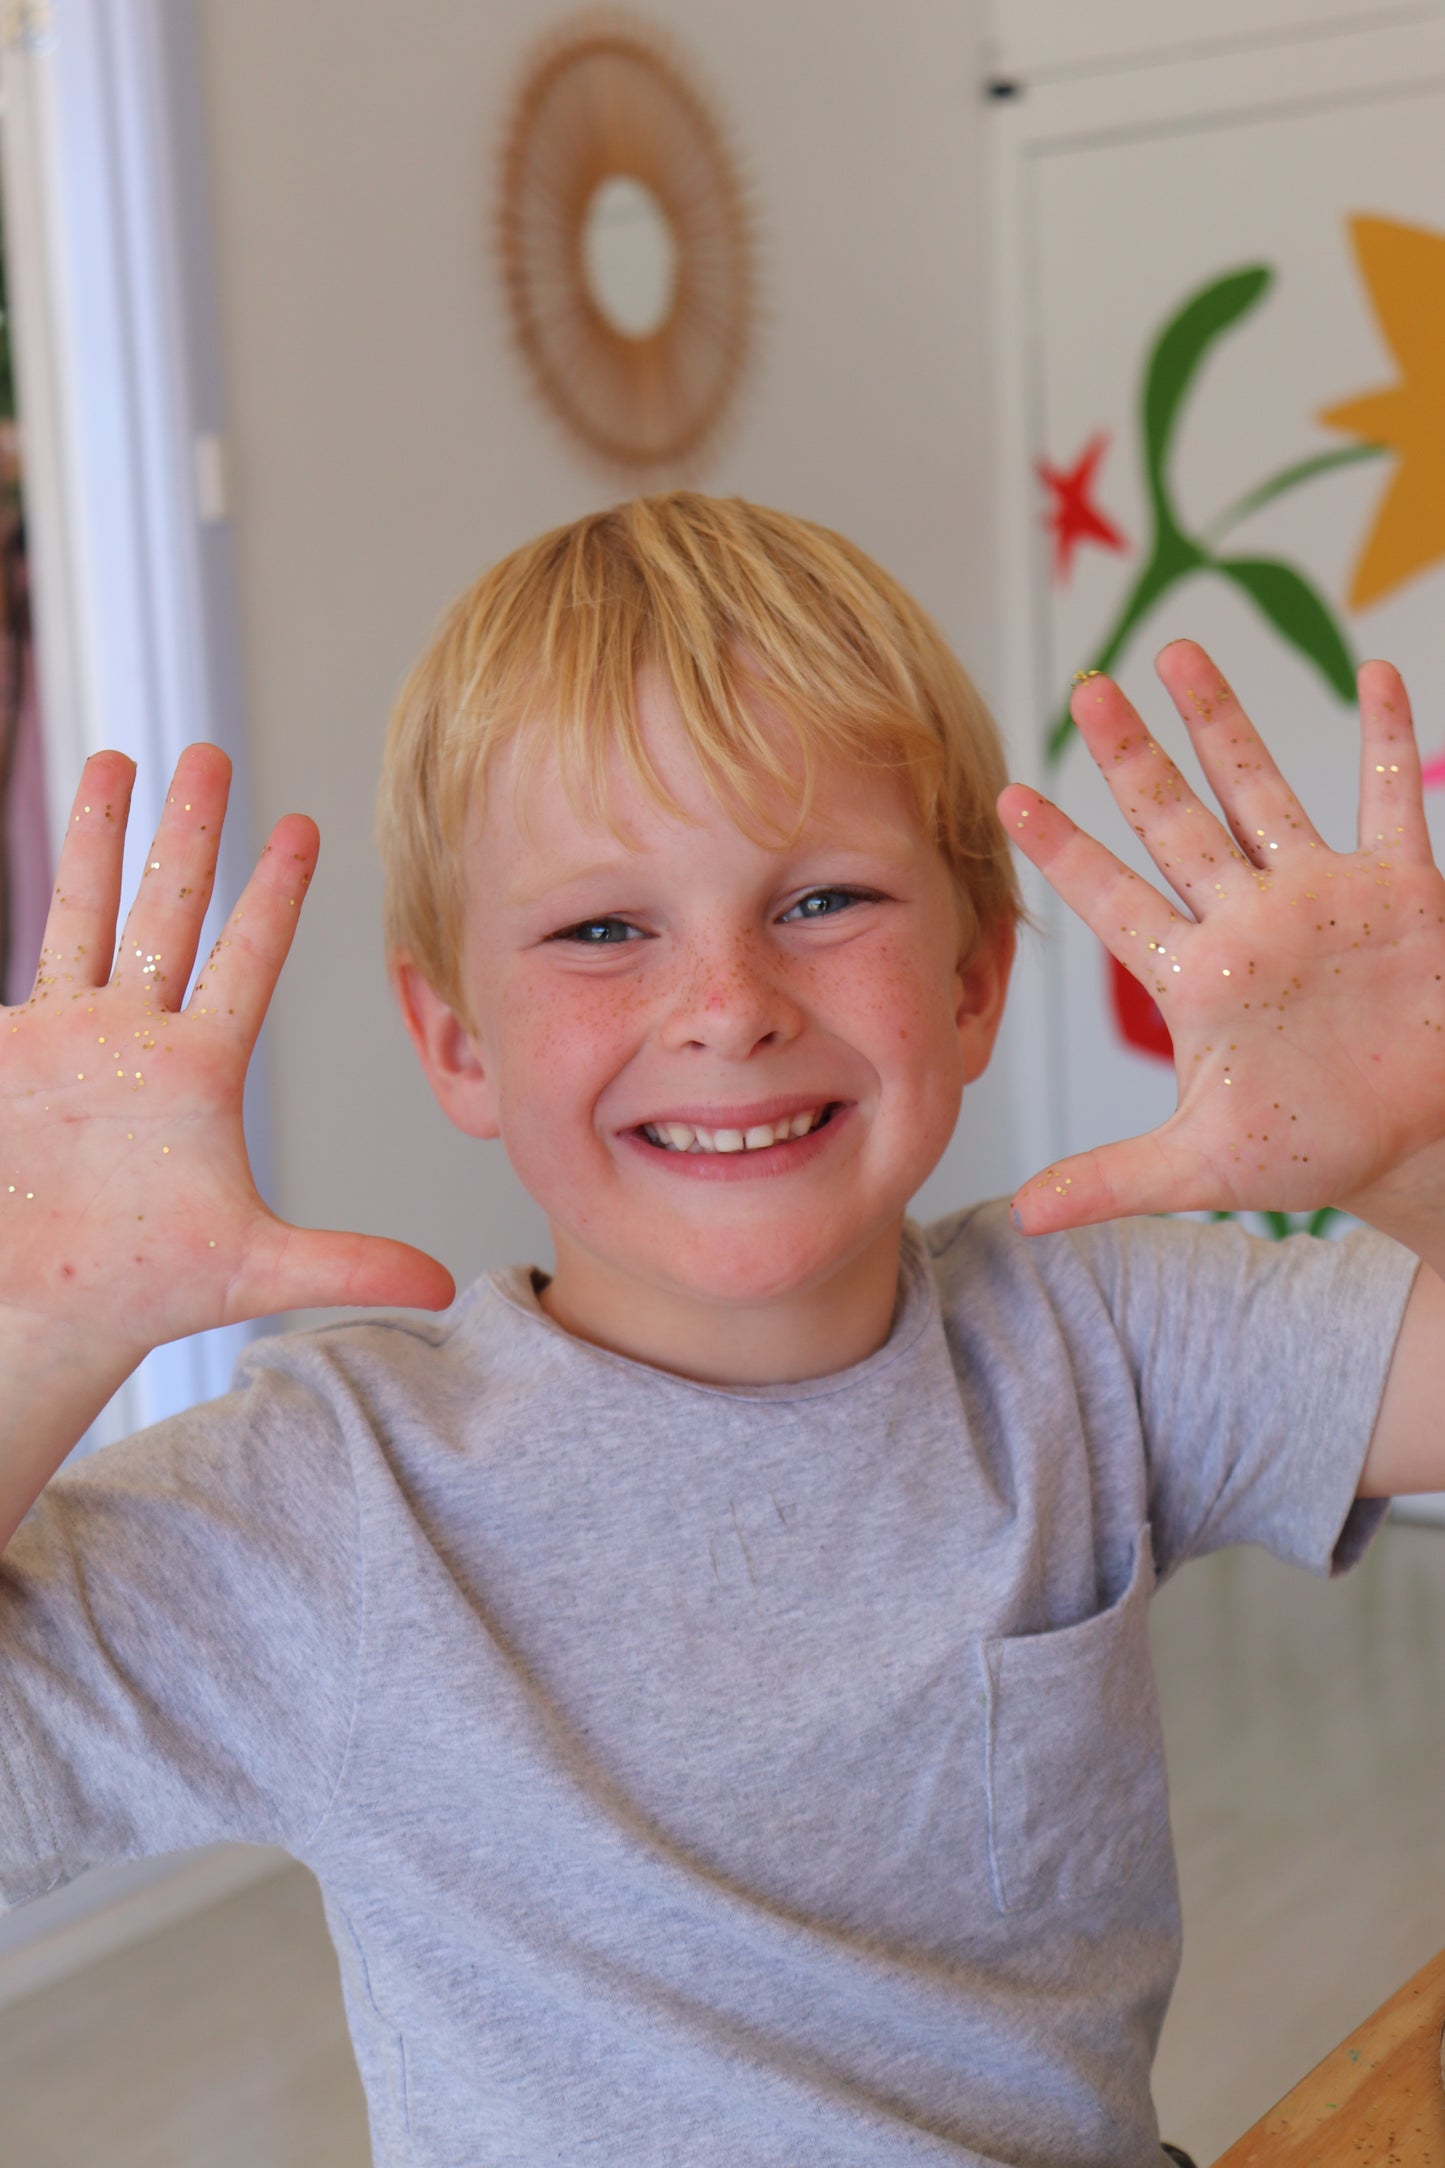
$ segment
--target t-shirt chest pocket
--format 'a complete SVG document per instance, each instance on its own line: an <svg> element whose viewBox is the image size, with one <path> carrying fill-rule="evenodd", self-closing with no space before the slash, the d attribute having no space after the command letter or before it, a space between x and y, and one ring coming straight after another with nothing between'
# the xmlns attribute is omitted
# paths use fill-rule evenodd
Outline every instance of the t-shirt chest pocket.
<svg viewBox="0 0 1445 2168"><path fill-rule="evenodd" d="M1139 1530L1128 1587L1108 1610L1066 1628L1034 1635L984 1640L982 1648L987 1708L987 1779L990 1858L996 1902L1003 1913L1079 1903L1120 1887L1168 1841L1168 1809L1161 1726L1147 1633L1147 1610L1155 1579L1148 1525Z"/></svg>

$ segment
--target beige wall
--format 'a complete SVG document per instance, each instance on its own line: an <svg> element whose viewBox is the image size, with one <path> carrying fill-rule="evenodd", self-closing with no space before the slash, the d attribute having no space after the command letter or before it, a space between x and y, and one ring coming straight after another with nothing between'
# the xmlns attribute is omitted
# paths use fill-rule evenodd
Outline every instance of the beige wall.
<svg viewBox="0 0 1445 2168"><path fill-rule="evenodd" d="M396 1233L434 1249L462 1278L495 1261L548 1256L545 1229L495 1147L461 1140L434 1108L390 1007L377 948L379 889L369 812L385 715L403 671L443 604L486 563L532 534L619 494L581 467L525 393L505 334L487 236L496 146L509 91L529 42L564 11L514 0L201 0L241 584L242 633L258 826L293 806L313 812L323 828L323 864L268 1035L275 1116L276 1202L292 1217ZM978 0L910 0L906 11L817 0L674 0L662 16L710 83L757 188L771 320L735 434L703 486L779 504L840 527L877 555L934 611L987 690L993 672L983 331L983 129L976 48ZM1011 1180L1002 1078L992 1075L970 1098L958 1140L923 1202L935 1211Z"/></svg>

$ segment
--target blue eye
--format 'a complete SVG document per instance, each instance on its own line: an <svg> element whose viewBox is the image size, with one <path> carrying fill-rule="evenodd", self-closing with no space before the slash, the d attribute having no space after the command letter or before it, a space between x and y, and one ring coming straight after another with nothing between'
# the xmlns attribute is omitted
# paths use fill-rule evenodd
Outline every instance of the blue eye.
<svg viewBox="0 0 1445 2168"><path fill-rule="evenodd" d="M836 915L853 904L878 900L872 892L842 887L831 887L814 891L803 897L782 916L781 923L814 921Z"/></svg>
<svg viewBox="0 0 1445 2168"><path fill-rule="evenodd" d="M622 919L610 917L603 917L562 929L549 938L555 940L597 947L623 944L630 939L641 938L639 930Z"/></svg>

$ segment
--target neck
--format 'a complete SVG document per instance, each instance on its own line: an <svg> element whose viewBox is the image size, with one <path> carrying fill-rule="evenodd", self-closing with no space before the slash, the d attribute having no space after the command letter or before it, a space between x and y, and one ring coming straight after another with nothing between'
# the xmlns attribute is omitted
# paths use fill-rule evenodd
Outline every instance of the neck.
<svg viewBox="0 0 1445 2168"><path fill-rule="evenodd" d="M700 1297L686 1290L637 1282L579 1251L555 1231L558 1270L539 1298L545 1314L575 1337L659 1369L703 1383L744 1386L791 1383L840 1371L866 1359L885 1343L891 1327L897 1294L901 1222L817 1285L759 1299Z"/></svg>

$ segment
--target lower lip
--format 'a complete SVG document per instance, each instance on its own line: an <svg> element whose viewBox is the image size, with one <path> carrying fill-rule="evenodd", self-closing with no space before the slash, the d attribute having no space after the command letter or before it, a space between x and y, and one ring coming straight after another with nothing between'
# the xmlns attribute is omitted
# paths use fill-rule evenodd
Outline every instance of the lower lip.
<svg viewBox="0 0 1445 2168"><path fill-rule="evenodd" d="M622 1133L621 1141L659 1170L686 1179L707 1182L736 1182L779 1176L804 1169L826 1152L839 1131L849 1126L855 1109L848 1105L837 1105L827 1122L803 1136L765 1148L724 1153L668 1150L651 1144L635 1129Z"/></svg>

